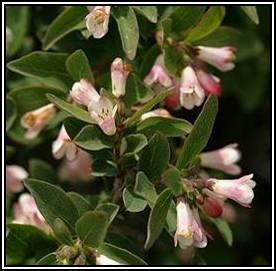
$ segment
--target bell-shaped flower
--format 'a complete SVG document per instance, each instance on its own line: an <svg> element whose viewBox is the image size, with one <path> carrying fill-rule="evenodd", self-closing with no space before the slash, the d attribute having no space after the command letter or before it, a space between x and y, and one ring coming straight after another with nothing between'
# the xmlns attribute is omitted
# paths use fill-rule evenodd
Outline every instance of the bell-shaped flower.
<svg viewBox="0 0 276 271"><path fill-rule="evenodd" d="M167 118L171 117L171 115L167 110L162 108L157 108L159 109L156 109L152 111L150 111L146 113L142 114L141 119L142 121L149 118L156 117L160 117Z"/></svg>
<svg viewBox="0 0 276 271"><path fill-rule="evenodd" d="M222 214L223 213L224 199L220 198L221 197L216 196L216 194L209 190L205 188L203 190L205 194L205 196L203 202L199 203L207 215L214 218L220 217Z"/></svg>
<svg viewBox="0 0 276 271"><path fill-rule="evenodd" d="M167 88L172 86L173 84L168 72L165 67L164 62L164 57L162 54L158 56L151 70L148 75L144 78L144 82L147 86L151 86L155 83L158 83L164 87L166 87Z"/></svg>
<svg viewBox="0 0 276 271"><path fill-rule="evenodd" d="M85 105L87 108L92 99L93 100L98 101L100 98L100 96L93 86L90 82L84 79L82 79L78 82L75 82L73 86L71 92L70 90L70 95L76 103L83 105Z"/></svg>
<svg viewBox="0 0 276 271"><path fill-rule="evenodd" d="M108 28L110 13L111 6L89 6L87 7L90 12L86 17L86 26L88 30L93 36L95 39L99 39L106 35L107 31L108 33Z"/></svg>
<svg viewBox="0 0 276 271"><path fill-rule="evenodd" d="M182 199L178 201L176 209L177 211L177 227L176 232L174 237L175 245L179 244L182 249L185 249L191 246L202 248L207 246L207 239L200 221L199 215L197 209L191 209L189 205Z"/></svg>
<svg viewBox="0 0 276 271"><path fill-rule="evenodd" d="M53 156L57 159L61 159L64 155L70 161L76 159L76 158L78 154L78 148L71 140L65 129L64 125L63 124L58 135L57 139L53 142L52 146L52 150Z"/></svg>
<svg viewBox="0 0 276 271"><path fill-rule="evenodd" d="M204 167L219 170L231 175L237 175L241 173L241 169L238 165L234 164L239 161L241 156L240 151L237 149L238 145L234 143L235 144L230 144L220 149L208 152L204 152L200 154L201 164Z"/></svg>
<svg viewBox="0 0 276 271"><path fill-rule="evenodd" d="M112 92L115 97L118 98L125 95L125 91L127 78L130 71L130 66L126 64L124 64L122 59L121 58L117 58L112 62L111 67L111 72L112 88Z"/></svg>
<svg viewBox="0 0 276 271"><path fill-rule="evenodd" d="M223 72L232 70L235 66L236 65L232 62L236 59L234 52L237 50L233 47L228 47L230 46L216 48L218 47L212 47L198 46L197 49L197 58L204 62L205 62L215 67L221 71L223 71Z"/></svg>
<svg viewBox="0 0 276 271"><path fill-rule="evenodd" d="M79 148L78 150L78 154L76 158L76 159L69 161L71 160L64 159L59 169L58 176L59 174L60 179L65 180L72 181L72 182L80 180L81 181L88 181L91 179L92 167L91 168L92 161L91 157L89 153Z"/></svg>
<svg viewBox="0 0 276 271"><path fill-rule="evenodd" d="M194 106L199 106L203 103L205 96L204 90L198 81L196 74L194 70L191 66L187 66L182 72L180 88L180 102L183 107L189 110L194 108Z"/></svg>
<svg viewBox="0 0 276 271"><path fill-rule="evenodd" d="M222 91L222 87L218 78L206 72L201 69L195 71L199 82L200 84L206 92L215 95L221 95Z"/></svg>
<svg viewBox="0 0 276 271"><path fill-rule="evenodd" d="M96 265L122 265L122 264L104 255L100 254L97 256L96 257Z"/></svg>
<svg viewBox="0 0 276 271"><path fill-rule="evenodd" d="M19 166L15 165L7 165L6 168L6 191L9 195L20 192L24 189L23 180L27 178L29 176L28 175L27 171L23 168Z"/></svg>
<svg viewBox="0 0 276 271"><path fill-rule="evenodd" d="M28 130L26 132L25 134L26 138L31 139L35 138L48 123L53 119L56 114L56 110L54 105L53 104L49 104L45 106L44 106L33 111L28 112L23 115L21 119L21 125Z"/></svg>
<svg viewBox="0 0 276 271"><path fill-rule="evenodd" d="M31 225L35 226L45 231L50 231L50 227L49 226L46 222L44 218L41 214L37 207L36 203L34 199L31 195L27 193L24 193L20 195L20 196L17 203L14 204L14 211L13 209L14 218L13 223Z"/></svg>
<svg viewBox="0 0 276 271"><path fill-rule="evenodd" d="M89 111L92 119L95 120L105 134L110 135L114 135L116 132L115 116L117 109L117 105L113 106L112 102L106 97L105 96L101 96L99 100L99 101L92 100L89 105L88 108Z"/></svg>
<svg viewBox="0 0 276 271"><path fill-rule="evenodd" d="M180 84L179 80L174 80L173 85L170 89L170 94L166 97L164 101L165 103L166 108L168 108L170 110L177 110L181 107L180 102L179 92Z"/></svg>
<svg viewBox="0 0 276 271"><path fill-rule="evenodd" d="M252 179L254 174L250 174L242 177L238 179L228 180L230 179L214 179L212 178L207 181L208 183L209 188L214 192L223 197L231 199L237 202L241 205L245 207L250 207L250 205L254 197L253 187L254 188L256 184Z"/></svg>

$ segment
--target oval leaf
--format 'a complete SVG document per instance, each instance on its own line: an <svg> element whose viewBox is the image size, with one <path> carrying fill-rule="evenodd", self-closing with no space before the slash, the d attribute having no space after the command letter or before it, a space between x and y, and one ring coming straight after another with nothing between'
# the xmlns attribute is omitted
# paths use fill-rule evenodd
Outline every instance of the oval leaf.
<svg viewBox="0 0 276 271"><path fill-rule="evenodd" d="M255 24L259 24L259 19L257 11L256 6L242 6L240 7L244 12Z"/></svg>
<svg viewBox="0 0 276 271"><path fill-rule="evenodd" d="M99 204L96 208L95 211L102 211L107 213L109 217L109 222L108 222L110 225L115 218L119 210L120 206L112 203L101 203L103 204Z"/></svg>
<svg viewBox="0 0 276 271"><path fill-rule="evenodd" d="M161 233L165 224L168 211L169 210L172 199L172 194L170 190L166 189L159 195L151 211L148 222L147 227L147 238L144 246L147 251L153 244L159 236Z"/></svg>
<svg viewBox="0 0 276 271"><path fill-rule="evenodd" d="M139 212L143 211L146 207L147 205L147 201L144 200L137 196L132 192L130 187L126 187L123 191L123 198L124 204L126 208L129 212Z"/></svg>
<svg viewBox="0 0 276 271"><path fill-rule="evenodd" d="M157 18L158 14L157 7L155 6L133 6L133 9L140 14L147 18L150 22L155 23L157 22Z"/></svg>
<svg viewBox="0 0 276 271"><path fill-rule="evenodd" d="M17 109L15 101L10 97L6 97L6 132L11 128L17 116Z"/></svg>
<svg viewBox="0 0 276 271"><path fill-rule="evenodd" d="M209 96L204 105L201 112L196 121L191 132L187 138L181 151L178 158L176 166L180 170L185 168L192 159L202 151L207 144L213 128L215 120L218 110L218 100L216 96Z"/></svg>

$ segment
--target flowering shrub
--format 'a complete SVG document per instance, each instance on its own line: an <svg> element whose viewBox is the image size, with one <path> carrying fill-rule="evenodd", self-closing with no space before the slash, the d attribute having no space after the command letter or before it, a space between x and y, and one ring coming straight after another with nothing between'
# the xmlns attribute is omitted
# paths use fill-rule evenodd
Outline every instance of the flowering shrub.
<svg viewBox="0 0 276 271"><path fill-rule="evenodd" d="M238 38L238 31L222 25L226 10L224 6L87 6L74 6L57 8L57 14L37 18L38 30L34 43L42 43L42 51L22 50L23 38L27 30L30 11L29 7L8 7L7 12L18 13L18 23L10 22L6 27L6 55L11 58L21 50L23 55L8 62L7 67L13 74L6 99L7 112L6 129L9 139L24 146L29 152L30 164L29 171L22 165L6 164L6 193L9 206L6 243L8 264L69 265L146 265L147 254L163 235L168 236L171 249L194 250L187 261L202 265L195 255L197 251L206 247L210 239L216 239L215 227L230 247L233 241L232 232L228 224L234 212L228 201L234 201L244 207L250 207L253 200L255 183L253 173L242 170L238 163L242 157L237 143L227 144L216 150L204 150L212 133L218 112L219 96L223 95L223 74L240 66L235 64L237 49L226 41ZM253 6L244 6L240 10L257 24L258 16ZM185 119L185 113L199 109L196 119L191 122ZM43 146L38 153L31 153L37 146ZM39 16L39 8L36 9L33 16ZM23 75L19 81L15 74Z"/></svg>

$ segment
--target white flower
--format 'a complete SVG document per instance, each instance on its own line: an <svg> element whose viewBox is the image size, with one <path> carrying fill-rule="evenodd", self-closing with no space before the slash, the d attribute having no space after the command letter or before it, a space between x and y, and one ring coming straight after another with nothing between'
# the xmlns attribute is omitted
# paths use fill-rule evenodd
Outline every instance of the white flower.
<svg viewBox="0 0 276 271"><path fill-rule="evenodd" d="M238 165L234 164L239 161L241 156L241 155L238 149L237 150L238 145L236 144L231 144L219 149L208 152L204 152L200 154L201 162L201 164L203 167L216 169L232 175L237 175L241 173L241 169Z"/></svg>
<svg viewBox="0 0 276 271"><path fill-rule="evenodd" d="M228 71L232 70L235 66L233 62L236 58L234 54L234 53L236 49L233 47L228 47L230 46L215 48L217 47L211 47L199 46L197 47L198 51L198 55L197 57L201 60L213 66L222 71Z"/></svg>
<svg viewBox="0 0 276 271"><path fill-rule="evenodd" d="M152 111L150 111L146 113L142 114L141 119L142 121L149 118L156 117L162 117L167 118L171 117L171 115L167 110L162 108L157 108L159 109L156 109Z"/></svg>
<svg viewBox="0 0 276 271"><path fill-rule="evenodd" d="M122 265L122 264L108 257L103 255L100 255L96 257L96 265Z"/></svg>
<svg viewBox="0 0 276 271"><path fill-rule="evenodd" d="M56 159L60 159L65 155L68 160L72 160L76 159L78 152L78 148L71 140L65 129L64 125L62 125L58 136L56 140L53 142L52 147L52 151L53 155Z"/></svg>
<svg viewBox="0 0 276 271"><path fill-rule="evenodd" d="M35 138L46 125L53 119L56 114L56 110L54 105L53 104L49 104L45 106L37 109L33 111L28 112L23 115L21 119L21 125L25 128L27 129L25 136L29 139Z"/></svg>
<svg viewBox="0 0 276 271"><path fill-rule="evenodd" d="M90 12L86 17L86 24L87 28L94 38L99 39L106 35L107 31L108 33L108 28L110 13L111 6L89 6L87 7Z"/></svg>
<svg viewBox="0 0 276 271"><path fill-rule="evenodd" d="M203 103L205 96L204 90L203 89L199 83L196 75L195 72L192 67L188 66L182 71L182 72L180 88L180 102L182 106L189 110L194 108L194 106L199 106Z"/></svg>
<svg viewBox="0 0 276 271"><path fill-rule="evenodd" d="M28 174L25 169L19 166L15 165L7 165L6 168L6 192L9 194L21 192L24 189L23 180L27 178L28 176Z"/></svg>

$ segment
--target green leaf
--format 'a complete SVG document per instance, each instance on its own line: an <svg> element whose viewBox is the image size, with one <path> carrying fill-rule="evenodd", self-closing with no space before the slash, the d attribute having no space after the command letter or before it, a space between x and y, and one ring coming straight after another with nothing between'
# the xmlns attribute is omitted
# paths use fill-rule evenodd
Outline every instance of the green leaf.
<svg viewBox="0 0 276 271"><path fill-rule="evenodd" d="M30 177L34 179L39 179L50 182L51 183L56 183L57 181L57 175L55 169L48 163L42 160L34 158L31 158L29 162L29 169Z"/></svg>
<svg viewBox="0 0 276 271"><path fill-rule="evenodd" d="M11 159L14 154L15 154L16 150L14 146L5 145L5 150L6 158L7 160Z"/></svg>
<svg viewBox="0 0 276 271"><path fill-rule="evenodd" d="M18 73L22 75L37 79L39 81L47 86L65 91L69 89L73 83L65 67L65 62L68 56L67 54L61 53L55 53L35 51L31 53L16 60L9 62L7 66L11 71Z"/></svg>
<svg viewBox="0 0 276 271"><path fill-rule="evenodd" d="M139 29L136 16L135 13L131 7L123 6L125 7L122 6L118 7L113 7L112 10L112 14L117 23L122 43L123 48L127 56L132 61L135 57L138 45L139 39Z"/></svg>
<svg viewBox="0 0 276 271"><path fill-rule="evenodd" d="M163 135L158 132L158 133L154 134L150 140L148 144L143 150L140 157L138 166L139 170L144 172L149 179L149 180L154 181L158 180L160 179L163 172L167 167L170 159L170 149L169 144L167 140Z"/></svg>
<svg viewBox="0 0 276 271"><path fill-rule="evenodd" d="M134 194L130 186L126 187L125 187L123 191L123 198L124 204L126 208L129 212L139 212L143 211L146 207L147 205L147 201L144 200Z"/></svg>
<svg viewBox="0 0 276 271"><path fill-rule="evenodd" d="M192 43L206 36L207 36L217 29L220 25L225 15L225 8L221 6L213 6L208 9L208 10L203 16L200 21L195 28L193 28L186 38L184 42L191 43Z"/></svg>
<svg viewBox="0 0 276 271"><path fill-rule="evenodd" d="M26 6L7 6L5 7L6 11L6 26L10 29L11 33L11 37L9 42L8 43L6 39L7 48L7 52L8 56L11 56L17 53L21 48L28 29L30 16L30 12L29 11L30 7Z"/></svg>
<svg viewBox="0 0 276 271"><path fill-rule="evenodd" d="M149 111L155 106L165 99L169 94L171 92L167 91L162 91L162 92L152 99L146 104L138 111L133 114L126 122L126 126L129 127L137 123L140 119L143 114Z"/></svg>
<svg viewBox="0 0 276 271"><path fill-rule="evenodd" d="M142 133L148 136L152 134L156 131L158 131L167 137L177 137L184 136L188 133L190 133L192 129L192 124L187 121L183 119L176 118L170 117L171 118L157 117L152 117L142 121L142 122L138 124L137 128L137 132L138 132Z"/></svg>
<svg viewBox="0 0 276 271"><path fill-rule="evenodd" d="M231 46L238 46L239 41L242 37L242 33L237 29L231 27L225 26L220 26L213 32L207 36L194 42L193 45L197 45L213 47L221 47L226 45Z"/></svg>
<svg viewBox="0 0 276 271"><path fill-rule="evenodd" d="M55 252L48 254L36 262L36 265L44 265L42 266L49 265L58 265L57 261L56 254Z"/></svg>
<svg viewBox="0 0 276 271"><path fill-rule="evenodd" d="M52 94L48 94L46 95L48 99L48 100L56 105L57 107L75 117L80 120L84 121L85 122L94 124L95 122L91 117L89 113L83 109L78 106L73 105L69 103L68 103Z"/></svg>
<svg viewBox="0 0 276 271"><path fill-rule="evenodd" d="M185 65L184 57L183 52L177 49L178 48L174 48L171 46L165 45L163 51L164 58L164 62L165 66L170 74L173 75L179 75L183 69Z"/></svg>
<svg viewBox="0 0 276 271"><path fill-rule="evenodd" d="M15 101L10 97L6 97L6 132L11 128L17 116L17 109Z"/></svg>
<svg viewBox="0 0 276 271"><path fill-rule="evenodd" d="M76 231L78 236L83 242L85 244L93 248L98 248L102 243L105 237L107 231L108 225L108 214L104 212L100 211L89 211L84 214L76 223Z"/></svg>
<svg viewBox="0 0 276 271"><path fill-rule="evenodd" d="M240 6L240 7L244 12L255 24L259 24L259 19L257 11L256 6Z"/></svg>
<svg viewBox="0 0 276 271"><path fill-rule="evenodd" d="M172 23L171 28L173 32L185 32L189 30L196 25L202 16L203 12L204 12L205 8L204 6L178 6L180 7L175 7L170 16L171 20L172 18Z"/></svg>
<svg viewBox="0 0 276 271"><path fill-rule="evenodd" d="M6 249L6 257L8 265L14 265L23 264L23 262L27 257L32 256L38 259L51 252L55 250L57 246L55 241L51 236L47 235L41 230L35 227L30 225L14 224L7 224Z"/></svg>
<svg viewBox="0 0 276 271"><path fill-rule="evenodd" d="M46 105L50 103L49 102L46 96L47 93L50 93L60 97L64 97L64 93L60 90L41 86L30 86L12 90L8 95L13 99L15 100L18 110L19 115L21 115L27 112L37 109Z"/></svg>
<svg viewBox="0 0 276 271"><path fill-rule="evenodd" d="M95 211L102 211L107 213L109 217L109 222L108 222L110 225L115 218L120 208L120 206L112 203L101 203L103 204L99 204L95 209Z"/></svg>
<svg viewBox="0 0 276 271"><path fill-rule="evenodd" d="M137 161L138 157L137 156L140 151L146 146L148 142L146 137L144 135L140 134L132 134L123 138L121 142L121 145L125 146L125 150L123 150L122 161L120 162L124 162L129 160L129 159L134 157ZM122 151L122 147L121 146L121 151Z"/></svg>
<svg viewBox="0 0 276 271"><path fill-rule="evenodd" d="M83 50L77 50L72 54L70 55L66 61L66 67L68 71L74 80L75 81L80 81L81 79L85 79L91 82L92 83L94 83L94 77L90 66L89 61Z"/></svg>
<svg viewBox="0 0 276 271"><path fill-rule="evenodd" d="M171 202L172 198L172 194L170 190L166 189L159 195L151 211L148 222L147 227L147 238L144 246L147 251L154 243L161 233L165 224L167 215Z"/></svg>
<svg viewBox="0 0 276 271"><path fill-rule="evenodd" d="M99 177L107 176L112 177L116 176L118 173L118 171L117 164L110 160L102 159L101 158L99 159L93 160L93 170L91 174L92 176Z"/></svg>
<svg viewBox="0 0 276 271"><path fill-rule="evenodd" d="M78 212L74 204L70 198L60 187L50 184L46 182L34 179L29 179L25 181L25 185L31 193L35 199L37 205L39 209L43 216L50 226L54 226L55 219L58 218L62 219L71 230L74 229L74 225L78 217Z"/></svg>
<svg viewBox="0 0 276 271"><path fill-rule="evenodd" d="M166 228L168 232L172 235L174 234L176 230L177 220L177 216L176 205L174 201L172 200L170 204L170 206L167 214L166 221Z"/></svg>
<svg viewBox="0 0 276 271"><path fill-rule="evenodd" d="M79 214L79 218L81 216L88 211L91 211L92 209L92 207L89 201L87 200L81 195L75 192L68 192L67 194L70 198L74 204L78 211Z"/></svg>
<svg viewBox="0 0 276 271"><path fill-rule="evenodd" d="M85 122L81 121L80 120L73 117L67 117L63 122L63 124L65 127L67 133L72 140L79 132L80 132L83 127L87 125Z"/></svg>
<svg viewBox="0 0 276 271"><path fill-rule="evenodd" d="M214 223L224 239L229 246L232 246L233 242L233 235L231 229L226 221L220 218L215 218L217 219L210 218L210 220Z"/></svg>
<svg viewBox="0 0 276 271"><path fill-rule="evenodd" d="M147 18L150 22L155 23L157 23L157 19L158 15L157 7L155 6L132 6L134 10L142 15Z"/></svg>
<svg viewBox="0 0 276 271"><path fill-rule="evenodd" d="M150 88L146 87L138 76L133 73L131 73L128 77L126 85L126 94L123 99L127 107L131 108L130 107L137 103L143 103L147 102L154 96L154 92Z"/></svg>
<svg viewBox="0 0 276 271"><path fill-rule="evenodd" d="M157 197L157 194L154 185L149 181L147 177L144 173L144 172L139 171L136 176L136 180L134 188L134 193L146 200L149 204L152 209Z"/></svg>
<svg viewBox="0 0 276 271"><path fill-rule="evenodd" d="M187 138L181 151L178 158L176 166L180 170L185 168L193 158L201 152L207 144L213 128L218 109L218 100L216 96L209 96L204 105L201 112L196 121L191 132Z"/></svg>
<svg viewBox="0 0 276 271"><path fill-rule="evenodd" d="M104 243L97 249L99 253L107 257L124 265L147 265L147 263L137 256L125 249L117 247L117 246L106 243Z"/></svg>
<svg viewBox="0 0 276 271"><path fill-rule="evenodd" d="M91 125L86 125L88 126L83 127L81 131L78 133L74 139L75 144L76 144L82 148L88 150L92 151L96 151L104 149L109 149L113 147L114 143L114 137L108 136L103 133L100 129L95 126Z"/></svg>
<svg viewBox="0 0 276 271"><path fill-rule="evenodd" d="M54 44L66 35L71 32L75 30L82 29L85 27L84 21L85 17L88 13L87 7L83 6L73 6L67 8L62 12L59 15L51 24L48 28L43 40L43 49L46 50L50 49Z"/></svg>
<svg viewBox="0 0 276 271"><path fill-rule="evenodd" d="M73 245L73 238L70 231L64 222L60 218L56 218L54 221L53 226L53 230L57 238L62 244Z"/></svg>
<svg viewBox="0 0 276 271"><path fill-rule="evenodd" d="M170 188L174 195L177 196L181 195L183 191L182 190L181 177L180 172L177 168L173 167L171 167L163 173L162 178L162 179L167 187Z"/></svg>

